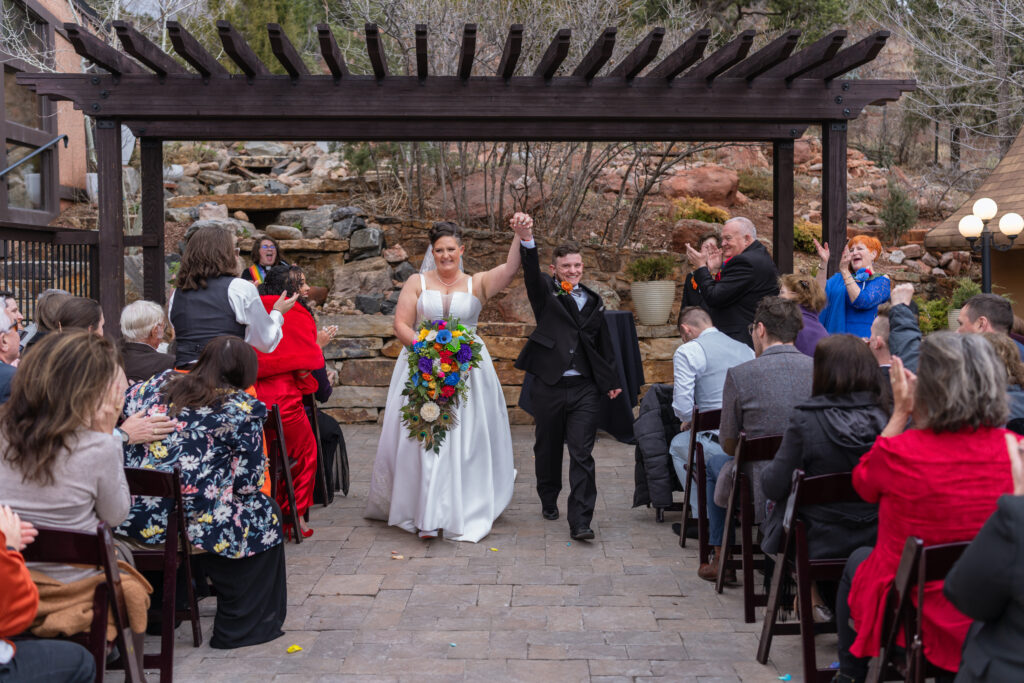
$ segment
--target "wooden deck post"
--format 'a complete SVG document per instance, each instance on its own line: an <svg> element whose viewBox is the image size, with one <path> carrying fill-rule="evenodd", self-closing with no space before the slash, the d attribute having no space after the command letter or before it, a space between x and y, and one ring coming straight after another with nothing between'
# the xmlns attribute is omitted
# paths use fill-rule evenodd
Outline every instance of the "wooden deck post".
<svg viewBox="0 0 1024 683"><path fill-rule="evenodd" d="M794 261L794 141L790 139L778 139L773 141L773 253L775 264L781 274L792 273Z"/></svg>
<svg viewBox="0 0 1024 683"><path fill-rule="evenodd" d="M143 295L145 299L162 305L165 303L164 222L163 158L161 139L147 138L141 139L141 203L143 246Z"/></svg>
<svg viewBox="0 0 1024 683"><path fill-rule="evenodd" d="M840 120L827 120L822 123L822 236L827 242L831 251L828 267L829 277L836 272L847 238L847 122Z"/></svg>
<svg viewBox="0 0 1024 683"><path fill-rule="evenodd" d="M98 170L98 210L99 242L97 247L99 272L94 275L99 281L99 301L106 322L104 328L106 336L116 340L120 338L119 316L124 300L124 224L121 155L121 132L120 123L113 119L97 119L95 140Z"/></svg>

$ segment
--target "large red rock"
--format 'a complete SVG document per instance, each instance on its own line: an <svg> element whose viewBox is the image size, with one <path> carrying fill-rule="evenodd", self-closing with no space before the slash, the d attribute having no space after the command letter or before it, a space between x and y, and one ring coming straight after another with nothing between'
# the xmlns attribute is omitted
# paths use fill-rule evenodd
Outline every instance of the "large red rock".
<svg viewBox="0 0 1024 683"><path fill-rule="evenodd" d="M533 212L540 204L542 192L535 177L530 176L528 181L523 168L514 166L509 169L502 208L505 215L499 218L502 224L517 211ZM465 213L469 219L483 219L498 211L499 198L494 196L494 182L489 173L481 171L465 177ZM446 213L443 217L447 220L457 220L459 216L453 202L453 192L458 203L462 204L462 182L456 179L443 190L439 188L430 198L439 206L444 204ZM509 184L514 186L515 197L510 190Z"/></svg>
<svg viewBox="0 0 1024 683"><path fill-rule="evenodd" d="M715 157L717 162L730 168L736 169L769 168L771 164L765 156L760 145L737 145L720 148L716 152Z"/></svg>
<svg viewBox="0 0 1024 683"><path fill-rule="evenodd" d="M670 249L675 252L685 254L687 244L692 245L695 249L699 249L700 240L709 233L714 232L720 234L721 225L706 222L694 219L681 219L674 225L670 240Z"/></svg>
<svg viewBox="0 0 1024 683"><path fill-rule="evenodd" d="M678 170L674 175L661 181L661 191L664 196L671 198L690 196L699 197L710 204L725 207L732 206L735 202L736 194L738 190L738 174L734 170L715 165L708 165L702 167Z"/></svg>

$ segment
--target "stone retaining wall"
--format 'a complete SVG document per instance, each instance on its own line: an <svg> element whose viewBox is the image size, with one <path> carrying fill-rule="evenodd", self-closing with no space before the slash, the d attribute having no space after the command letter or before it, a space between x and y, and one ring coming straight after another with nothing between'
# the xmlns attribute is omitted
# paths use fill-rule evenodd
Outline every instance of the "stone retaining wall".
<svg viewBox="0 0 1024 683"><path fill-rule="evenodd" d="M343 423L376 422L381 418L386 401L388 388L401 347L393 333L393 315L328 315L320 317L320 325L338 325L340 334L325 350L329 368L338 371L338 382L329 401L324 404L325 411ZM485 323L479 325L478 330L492 357L498 377L502 384L511 424L532 424L532 418L517 407L524 374L512 366L533 327L524 323ZM657 326L637 326L645 379L648 384L672 381L672 354L681 342L674 324Z"/></svg>

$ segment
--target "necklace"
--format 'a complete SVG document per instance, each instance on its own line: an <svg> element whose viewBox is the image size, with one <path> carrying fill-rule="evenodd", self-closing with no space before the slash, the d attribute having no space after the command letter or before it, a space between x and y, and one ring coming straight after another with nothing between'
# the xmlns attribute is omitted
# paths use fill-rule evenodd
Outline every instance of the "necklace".
<svg viewBox="0 0 1024 683"><path fill-rule="evenodd" d="M461 275L461 273L457 271L456 277L453 281L449 283L444 281L440 276L439 271L435 270L435 274L440 283L446 287L451 287L455 285L458 281Z"/></svg>

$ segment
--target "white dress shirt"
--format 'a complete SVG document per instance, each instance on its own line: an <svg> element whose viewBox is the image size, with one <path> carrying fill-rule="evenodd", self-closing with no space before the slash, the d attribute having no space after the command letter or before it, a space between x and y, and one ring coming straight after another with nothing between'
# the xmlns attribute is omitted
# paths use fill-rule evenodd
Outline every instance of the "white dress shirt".
<svg viewBox="0 0 1024 683"><path fill-rule="evenodd" d="M677 418L686 424L691 420L694 404L694 394L696 378L707 369L707 357L702 347L694 339L679 346L673 354L673 376L674 374L672 408ZM702 331L698 338L716 329L712 326Z"/></svg>

